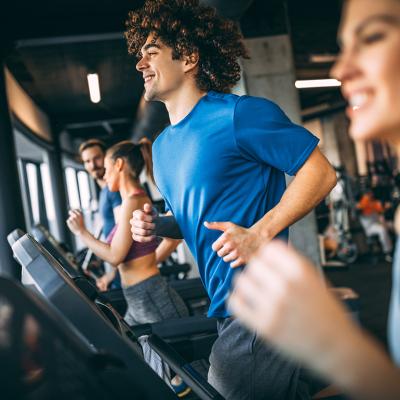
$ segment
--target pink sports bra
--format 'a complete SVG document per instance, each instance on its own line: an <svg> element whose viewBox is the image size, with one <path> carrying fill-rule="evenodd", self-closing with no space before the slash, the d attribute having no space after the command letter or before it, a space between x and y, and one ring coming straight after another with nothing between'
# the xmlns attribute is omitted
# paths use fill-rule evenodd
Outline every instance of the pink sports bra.
<svg viewBox="0 0 400 400"><path fill-rule="evenodd" d="M127 262L134 259L147 255L155 251L159 244L160 240L156 238L151 241L144 243L133 241L131 246L123 262ZM111 244L113 238L118 228L118 224L116 224L107 237L106 240L107 244ZM134 193L133 195L142 195L147 193L142 189Z"/></svg>

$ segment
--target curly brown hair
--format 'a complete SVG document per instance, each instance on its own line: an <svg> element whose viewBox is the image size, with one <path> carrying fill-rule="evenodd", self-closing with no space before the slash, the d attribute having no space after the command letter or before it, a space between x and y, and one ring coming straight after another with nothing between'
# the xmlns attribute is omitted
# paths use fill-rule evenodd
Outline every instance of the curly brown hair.
<svg viewBox="0 0 400 400"><path fill-rule="evenodd" d="M241 34L236 24L232 21L224 19L217 15L214 8L206 6L200 6L198 0L146 0L144 5L141 9L129 12L129 16L126 22L127 30L125 34L127 41L129 54L140 56L140 51L150 34L172 49L172 58L176 60L184 56L189 56L197 53L199 57L198 70L196 77L196 82L199 89L205 91L212 90L222 92L228 92L240 78L240 66L238 61L239 57L248 58L247 51L243 43Z"/></svg>

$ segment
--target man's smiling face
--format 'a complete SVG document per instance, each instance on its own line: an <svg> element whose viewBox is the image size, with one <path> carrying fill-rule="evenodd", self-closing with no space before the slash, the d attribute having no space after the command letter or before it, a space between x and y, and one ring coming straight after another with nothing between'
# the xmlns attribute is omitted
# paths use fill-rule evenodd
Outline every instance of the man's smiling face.
<svg viewBox="0 0 400 400"><path fill-rule="evenodd" d="M136 66L137 70L143 74L145 92L144 97L146 101L158 100L159 101L167 101L173 93L177 92L181 87L185 79L184 60L174 60L172 57L172 48L165 45L151 34L147 39L141 50L141 57Z"/></svg>

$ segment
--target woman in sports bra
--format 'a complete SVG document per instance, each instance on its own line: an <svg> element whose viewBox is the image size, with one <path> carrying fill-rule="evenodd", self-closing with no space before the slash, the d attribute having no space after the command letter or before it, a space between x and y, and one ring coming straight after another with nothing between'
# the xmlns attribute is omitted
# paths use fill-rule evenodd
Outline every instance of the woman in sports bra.
<svg viewBox="0 0 400 400"><path fill-rule="evenodd" d="M71 231L76 235L100 258L116 267L120 272L124 295L128 306L125 319L129 325L157 322L161 320L181 317L189 315L187 309L183 301L161 276L156 261L155 251L159 243L158 238L146 243L140 243L133 240L130 233L130 225L129 221L133 211L151 201L141 186L139 180L139 176L145 166L148 173L152 179L151 142L146 139L137 144L127 141L120 142L108 149L105 159L105 167L106 171L104 177L111 192L120 191L122 202L118 222L108 236L105 242L97 239L86 229L81 211L71 210L67 222Z"/></svg>

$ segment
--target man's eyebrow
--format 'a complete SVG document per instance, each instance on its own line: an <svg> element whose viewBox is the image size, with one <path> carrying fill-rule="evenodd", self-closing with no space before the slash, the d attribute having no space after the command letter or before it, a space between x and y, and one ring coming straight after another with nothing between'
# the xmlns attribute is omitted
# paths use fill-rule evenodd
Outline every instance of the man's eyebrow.
<svg viewBox="0 0 400 400"><path fill-rule="evenodd" d="M150 44L146 44L142 49L142 51L146 51L151 48L154 47L158 49L162 48L161 47L161 46L155 43L148 43Z"/></svg>
<svg viewBox="0 0 400 400"><path fill-rule="evenodd" d="M144 52L154 47L154 48L161 49L161 46L155 43L151 42L151 43L144 45L140 51L139 51L137 55L139 58L142 57L143 57L143 52Z"/></svg>

